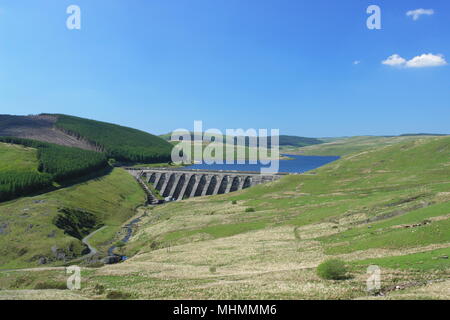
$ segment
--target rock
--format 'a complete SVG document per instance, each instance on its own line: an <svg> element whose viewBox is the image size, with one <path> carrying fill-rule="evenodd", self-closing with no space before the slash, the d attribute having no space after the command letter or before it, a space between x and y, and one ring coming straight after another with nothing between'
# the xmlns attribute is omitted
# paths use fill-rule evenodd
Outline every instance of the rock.
<svg viewBox="0 0 450 320"><path fill-rule="evenodd" d="M56 235L56 230L54 230L49 234L46 236L49 238L54 238Z"/></svg>
<svg viewBox="0 0 450 320"><path fill-rule="evenodd" d="M4 223L0 224L0 235L3 235L8 233L7 229L9 225L7 223Z"/></svg>
<svg viewBox="0 0 450 320"><path fill-rule="evenodd" d="M38 260L38 264L42 265L47 263L47 258L45 257L40 257Z"/></svg>
<svg viewBox="0 0 450 320"><path fill-rule="evenodd" d="M448 259L448 256L440 256L442 257L438 257L441 259Z"/></svg>
<svg viewBox="0 0 450 320"><path fill-rule="evenodd" d="M65 260L66 258L66 254L64 250L62 249L60 249L56 246L52 246L51 250L54 255L57 261L58 260Z"/></svg>

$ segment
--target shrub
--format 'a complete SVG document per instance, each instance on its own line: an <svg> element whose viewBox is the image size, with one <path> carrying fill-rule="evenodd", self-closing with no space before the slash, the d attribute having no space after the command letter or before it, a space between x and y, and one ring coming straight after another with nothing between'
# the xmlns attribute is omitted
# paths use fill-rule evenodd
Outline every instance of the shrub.
<svg viewBox="0 0 450 320"><path fill-rule="evenodd" d="M73 209L63 208L59 210L58 215L53 219L53 223L59 228L63 230L67 234L80 240L84 237L91 233L93 230L98 229L101 225L97 220L97 218L94 214L84 211Z"/></svg>
<svg viewBox="0 0 450 320"><path fill-rule="evenodd" d="M237 202L238 201L234 200L231 202L233 205L237 204Z"/></svg>
<svg viewBox="0 0 450 320"><path fill-rule="evenodd" d="M218 269L214 266L210 266L209 269L210 273L215 273L217 270Z"/></svg>
<svg viewBox="0 0 450 320"><path fill-rule="evenodd" d="M92 262L87 265L90 268L100 268L104 266L105 264L101 261L94 261L96 262Z"/></svg>
<svg viewBox="0 0 450 320"><path fill-rule="evenodd" d="M131 298L131 294L116 290L112 290L114 291L109 291L106 296L107 299L118 300L125 299L129 299Z"/></svg>
<svg viewBox="0 0 450 320"><path fill-rule="evenodd" d="M29 286L34 282L34 278L30 277L31 276L23 275L25 276L20 276L18 277L12 282L11 287L15 289L23 289Z"/></svg>
<svg viewBox="0 0 450 320"><path fill-rule="evenodd" d="M347 273L347 269L344 261L337 259L330 259L320 264L317 268L317 272L318 276L324 279L331 280L341 280L346 279L348 278Z"/></svg>
<svg viewBox="0 0 450 320"><path fill-rule="evenodd" d="M67 288L67 284L62 282L48 281L40 281L35 284L34 289L37 290L53 289L62 290L66 290Z"/></svg>
<svg viewBox="0 0 450 320"><path fill-rule="evenodd" d="M255 212L255 209L250 207L248 208L247 209L246 207L245 212Z"/></svg>
<svg viewBox="0 0 450 320"><path fill-rule="evenodd" d="M97 285L96 283L93 289L96 294L103 294L105 291L105 287L102 285L97 283Z"/></svg>

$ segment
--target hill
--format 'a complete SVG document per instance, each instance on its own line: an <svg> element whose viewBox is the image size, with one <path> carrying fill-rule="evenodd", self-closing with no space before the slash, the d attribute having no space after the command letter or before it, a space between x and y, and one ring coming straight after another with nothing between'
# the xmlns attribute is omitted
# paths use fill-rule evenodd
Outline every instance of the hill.
<svg viewBox="0 0 450 320"><path fill-rule="evenodd" d="M87 252L87 249L76 234L85 235L105 224L106 228L97 248L102 249L102 244L106 246L120 229L122 224L135 214L135 208L145 202L145 194L133 177L122 169L116 168L107 175L62 189L31 197L25 197L5 203L0 203L0 269L60 265ZM73 220L79 217L85 219L89 218L92 222L78 227Z"/></svg>
<svg viewBox="0 0 450 320"><path fill-rule="evenodd" d="M450 238L450 138L424 138L348 154L339 160L307 174L287 176L273 183L258 186L232 194L190 199L153 208L140 224L138 232L124 250L132 258L122 264L105 267L90 273L88 279L89 286L80 296L89 297L92 287L113 288L125 296L162 299L323 299L368 298L365 285L367 277L366 269L369 264L378 264L382 269L382 291L390 298L412 297L419 298L448 298ZM350 276L347 280L337 281L323 280L316 275L315 269L318 264L332 257L344 259L350 268ZM409 288L393 292L389 290L396 286Z"/></svg>
<svg viewBox="0 0 450 320"><path fill-rule="evenodd" d="M64 146L75 147L88 150L96 150L96 147L83 140L67 134L55 128L54 125L57 120L56 116L44 115L16 116L14 115L0 115L0 136L15 137L29 139L62 145Z"/></svg>
<svg viewBox="0 0 450 320"><path fill-rule="evenodd" d="M66 115L58 114L39 114L41 115L25 116L0 115L0 136L24 138L66 146L101 152L105 152L109 158L113 158L119 161L136 162L166 162L170 160L172 145L160 138L151 134L138 130L118 125Z"/></svg>
<svg viewBox="0 0 450 320"><path fill-rule="evenodd" d="M437 136L406 135L404 136L394 136L390 137L386 136L361 136L337 138L324 138L324 143L319 145L315 145L298 148L288 147L282 148L281 152L293 154L327 156L342 156L357 152L360 152L383 146L391 146L399 143L418 140L425 138L432 138Z"/></svg>
<svg viewBox="0 0 450 320"><path fill-rule="evenodd" d="M319 139L313 138L309 138L296 136L280 135L279 138L279 145L282 146L303 147L306 146L320 144L324 142ZM168 141L170 141L172 133L164 134L159 136ZM246 136L245 143L245 147L249 147L249 140ZM269 148L271 145L271 139L269 136L267 144ZM227 136L224 136L223 144L227 142ZM191 139L194 140L194 134L195 133L191 132ZM234 138L235 144L237 138ZM259 140L258 143L259 146Z"/></svg>
<svg viewBox="0 0 450 320"><path fill-rule="evenodd" d="M70 179L79 178L88 174L99 171L106 168L108 164L105 154L77 148L63 146L27 139L8 137L0 137L0 202L52 188L54 182L63 183Z"/></svg>
<svg viewBox="0 0 450 320"><path fill-rule="evenodd" d="M450 247L450 137L423 137L392 141L344 155L341 159L306 174L286 176L277 181L230 194L190 199L147 209L148 215L143 217L135 234L122 250L130 259L124 263L86 270L83 274L84 287L78 292L42 290L12 291L7 289L32 289L36 281L65 281L64 270L40 270L9 273L0 273L0 284L5 290L0 291L2 297L31 297L39 292L50 298L105 298L113 291L116 296L146 299L266 299L425 298L447 299L449 295ZM137 184L124 176L108 177L70 190L64 189L52 194L44 206L55 203L55 207L83 208L98 215L122 212L124 204L120 199L129 199L127 209L143 200L132 197L141 189L132 190ZM339 258L347 261L350 277L340 281L323 280L316 275L316 266L330 258ZM35 205L31 211L43 218L48 210L38 209L40 197L0 205L0 211L8 213L4 230L11 232L8 225L18 213L26 215L30 206ZM367 267L374 264L382 269L382 297L370 297L366 291ZM21 253L20 242L7 238L4 254ZM16 257L16 265L32 259L27 250L23 258ZM16 219L22 226L15 229L25 233L30 224ZM128 185L116 193L125 181ZM59 212L53 209L53 217ZM107 217L98 222L109 221ZM49 247L50 241L42 247Z"/></svg>
<svg viewBox="0 0 450 320"><path fill-rule="evenodd" d="M92 145L94 145L107 153L108 157L113 158L119 161L140 162L170 162L172 145L166 141L156 136L139 130L113 124L71 116L58 114L59 115L50 115L56 117L55 127L67 134L88 141Z"/></svg>

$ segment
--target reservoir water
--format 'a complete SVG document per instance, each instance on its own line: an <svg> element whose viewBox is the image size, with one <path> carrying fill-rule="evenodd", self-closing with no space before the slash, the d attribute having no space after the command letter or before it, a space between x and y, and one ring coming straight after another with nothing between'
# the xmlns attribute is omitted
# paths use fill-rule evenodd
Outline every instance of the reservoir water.
<svg viewBox="0 0 450 320"><path fill-rule="evenodd" d="M284 154L282 155L293 159L291 160L279 160L279 168L278 172L283 173L303 173L320 167L331 162L338 160L340 156L312 156L290 155ZM213 170L236 171L246 171L259 172L261 168L270 167L270 165L254 164L244 163L246 164L212 164L210 165L203 163L201 164L195 164L184 168L184 169L201 170Z"/></svg>

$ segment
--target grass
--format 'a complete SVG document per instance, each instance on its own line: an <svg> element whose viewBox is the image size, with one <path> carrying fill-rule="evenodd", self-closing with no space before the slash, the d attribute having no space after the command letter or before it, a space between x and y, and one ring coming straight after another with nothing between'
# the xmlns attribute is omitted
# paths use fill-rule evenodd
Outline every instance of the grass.
<svg viewBox="0 0 450 320"><path fill-rule="evenodd" d="M106 298L107 292L118 291L130 297L149 299L336 299L372 298L366 292L366 266L377 263L382 269L383 287L406 283L417 283L402 294L388 294L387 298L421 297L432 298L449 298L448 281L427 286L422 283L444 279L449 271L448 260L440 257L448 254L450 246L449 222L450 206L450 137L407 137L345 155L341 159L306 174L286 176L277 181L229 194L196 198L165 204L148 210L148 215L143 217L136 232L124 248L130 259L123 263L95 269L84 276L90 285L80 293L83 297ZM317 266L328 259L342 259L351 267L351 278L339 281L321 279L316 273ZM100 296L93 291L96 284L106 289ZM70 293L65 290L60 293L68 298ZM245 208L254 208L255 212L245 212Z"/></svg>
<svg viewBox="0 0 450 320"><path fill-rule="evenodd" d="M306 155L331 156L342 156L375 148L397 144L424 138L423 136L403 136L391 137L369 136L359 136L357 137L353 137L330 139L326 143L317 145L307 146L301 148L289 147L281 147L282 152Z"/></svg>
<svg viewBox="0 0 450 320"><path fill-rule="evenodd" d="M344 298L365 297L365 269L356 269L354 278L335 283L320 279L315 273L315 268L321 263L331 258L343 259L354 265L380 262L381 267L396 270L386 282L413 281L424 277L411 271L410 262L423 259L416 253L427 250L446 250L450 245L450 228L448 216L450 212L450 137L409 137L387 145L347 155L337 161L307 174L286 176L277 181L230 194L186 200L157 207L141 223L137 233L125 247L138 254L122 265L99 270L97 274L145 274L155 279L173 279L178 285L168 291L156 280L152 289L162 290L155 296L148 289L139 286L138 290L144 297L181 298L189 291L192 297L237 298L241 299L278 298ZM442 269L449 270L446 259L435 260L431 263L426 262L429 279L442 277ZM404 226L421 223L425 220L431 220L426 224L408 228ZM218 266L215 273L209 271L210 266ZM255 212L245 212L247 208L254 208ZM201 285L201 280L210 281Z"/></svg>
<svg viewBox="0 0 450 320"><path fill-rule="evenodd" d="M60 264L64 262L55 258L55 249L64 252L66 260L81 255L85 248L78 239L68 236L53 224L54 219L58 213L60 208L72 208L78 210L82 210L92 213L99 221L108 226L106 233L97 235L93 238L95 244L104 242L106 238L118 231L123 223L135 214L135 209L145 201L145 194L130 174L121 169L115 169L106 176L34 197L28 197L0 204L0 225L4 226L3 233L0 237L0 269L29 267L39 265L39 259L44 256L47 260L47 264ZM103 237L100 242L97 237Z"/></svg>
<svg viewBox="0 0 450 320"><path fill-rule="evenodd" d="M0 143L0 171L9 171L32 172L38 172L38 167L37 150L33 148L23 147L24 146L2 143Z"/></svg>
<svg viewBox="0 0 450 320"><path fill-rule="evenodd" d="M377 266L393 269L410 269L422 271L439 270L448 270L450 267L450 247L445 248L416 253L405 255L389 257L362 260L353 262L353 265L358 266L379 265Z"/></svg>

